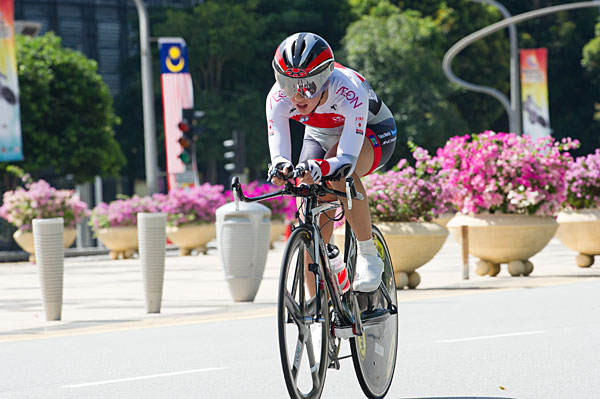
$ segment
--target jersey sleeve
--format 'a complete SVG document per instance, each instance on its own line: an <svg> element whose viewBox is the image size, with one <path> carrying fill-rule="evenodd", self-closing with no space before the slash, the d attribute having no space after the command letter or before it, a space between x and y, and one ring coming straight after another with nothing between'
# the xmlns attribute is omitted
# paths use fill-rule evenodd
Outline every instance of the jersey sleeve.
<svg viewBox="0 0 600 399"><path fill-rule="evenodd" d="M357 160L363 145L366 129L369 107L369 101L368 94L362 86L354 86L350 88L342 86L336 89L335 95L341 95L345 98L341 103L340 113L345 116L345 121L335 157L325 159L321 164L322 172L324 176L334 174L342 165L351 164L352 166L347 175L352 174L356 166Z"/></svg>
<svg viewBox="0 0 600 399"><path fill-rule="evenodd" d="M286 102L289 102L279 87L277 83L274 84L266 100L266 115L268 130L268 142L270 153L271 163L274 165L281 162L291 162L291 144L289 120L288 116L291 106Z"/></svg>

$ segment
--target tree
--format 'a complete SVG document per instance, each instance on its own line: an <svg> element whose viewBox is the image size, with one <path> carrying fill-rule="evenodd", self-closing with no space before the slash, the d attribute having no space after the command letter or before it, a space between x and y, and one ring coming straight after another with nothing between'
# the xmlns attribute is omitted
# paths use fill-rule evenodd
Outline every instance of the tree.
<svg viewBox="0 0 600 399"><path fill-rule="evenodd" d="M587 76L596 88L600 87L600 23L597 23L595 30L595 37L586 44L583 50L583 57L581 62L586 71ZM600 93L596 92L595 114L594 117L597 122L600 122ZM597 138L595 148L600 147L600 142L596 135Z"/></svg>
<svg viewBox="0 0 600 399"><path fill-rule="evenodd" d="M431 18L422 16L417 11L401 11L397 10L390 15L368 15L349 26L344 42L348 66L354 68L365 76L375 91L391 110L397 123L399 138L412 141L419 145L432 150L443 145L448 137L466 132L466 124L461 118L457 109L447 100L454 90L443 74L441 67L444 40L442 32ZM393 162L410 155L408 149L401 140L397 146Z"/></svg>
<svg viewBox="0 0 600 399"><path fill-rule="evenodd" d="M76 183L92 181L96 175L107 176L116 176L125 162L124 157L113 133L113 126L119 122L113 111L112 100L107 86L97 72L97 64L79 52L63 48L60 39L51 32L35 38L20 36L16 38L24 159L20 166L34 176L50 172L60 175L72 174Z"/></svg>

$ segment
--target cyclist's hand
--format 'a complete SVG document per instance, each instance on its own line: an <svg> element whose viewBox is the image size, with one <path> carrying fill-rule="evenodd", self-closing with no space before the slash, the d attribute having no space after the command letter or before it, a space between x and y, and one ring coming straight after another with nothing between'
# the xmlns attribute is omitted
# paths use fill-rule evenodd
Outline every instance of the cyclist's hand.
<svg viewBox="0 0 600 399"><path fill-rule="evenodd" d="M299 183L311 184L315 183L319 183L322 177L322 173L321 169L319 165L315 160L309 160L296 165L296 171L299 177Z"/></svg>
<svg viewBox="0 0 600 399"><path fill-rule="evenodd" d="M278 186L282 186L286 183L287 179L285 176L289 175L293 168L292 164L288 162L280 162L275 165L270 165L268 173L269 179L272 183Z"/></svg>

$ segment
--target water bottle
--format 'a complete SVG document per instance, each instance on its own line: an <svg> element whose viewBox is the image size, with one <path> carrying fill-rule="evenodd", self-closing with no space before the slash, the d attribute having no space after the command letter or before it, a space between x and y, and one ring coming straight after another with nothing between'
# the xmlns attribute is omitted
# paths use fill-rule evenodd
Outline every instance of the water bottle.
<svg viewBox="0 0 600 399"><path fill-rule="evenodd" d="M350 283L348 277L347 271L340 252L337 246L331 244L327 244L327 251L328 257L330 261L330 269L337 278L338 285L342 293L346 293L350 287Z"/></svg>

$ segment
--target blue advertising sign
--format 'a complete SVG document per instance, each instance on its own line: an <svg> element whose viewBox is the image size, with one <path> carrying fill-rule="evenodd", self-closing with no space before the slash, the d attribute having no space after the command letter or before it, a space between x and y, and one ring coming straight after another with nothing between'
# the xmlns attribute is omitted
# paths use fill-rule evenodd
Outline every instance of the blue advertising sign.
<svg viewBox="0 0 600 399"><path fill-rule="evenodd" d="M159 38L159 46L161 62L161 74L170 73L188 73L188 60L187 47L184 39L180 38Z"/></svg>

